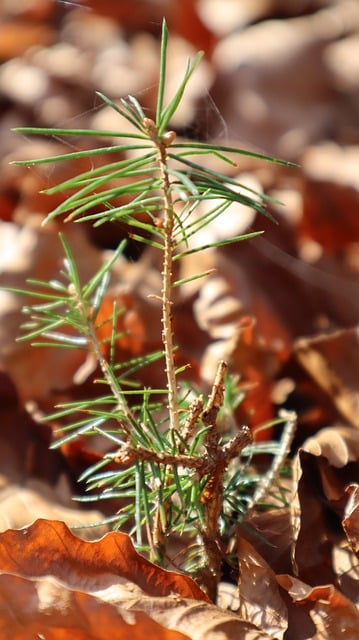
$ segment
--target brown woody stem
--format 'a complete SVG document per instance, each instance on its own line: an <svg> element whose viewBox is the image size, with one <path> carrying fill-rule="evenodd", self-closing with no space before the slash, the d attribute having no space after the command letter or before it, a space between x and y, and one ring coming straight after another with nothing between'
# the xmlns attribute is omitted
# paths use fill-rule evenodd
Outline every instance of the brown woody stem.
<svg viewBox="0 0 359 640"><path fill-rule="evenodd" d="M151 119L145 118L144 125L149 135L159 152L159 167L162 184L163 208L162 226L164 238L161 299L162 303L162 342L165 361L165 370L167 379L169 424L173 439L175 444L175 434L179 432L179 421L178 394L174 355L172 316L172 287L173 283L172 268L174 247L173 242L173 232L175 217L172 198L171 185L169 179L167 161L167 148L173 141L175 137L175 132L168 132L159 138L157 127ZM153 534L153 542L160 560L165 551L167 531L166 520L170 504L167 499L166 504L158 506L154 521ZM167 460L167 465L178 466L177 456L173 456L173 460ZM142 456L146 455L143 449Z"/></svg>
<svg viewBox="0 0 359 640"><path fill-rule="evenodd" d="M170 423L170 427L174 432L179 431L178 403L178 394L174 358L173 330L172 325L172 283L173 237L174 215L170 184L167 172L166 157L166 146L160 145L160 167L163 184L164 214L164 248L162 278L162 338L165 358L168 393L168 404Z"/></svg>
<svg viewBox="0 0 359 640"><path fill-rule="evenodd" d="M221 566L224 553L221 547L219 524L220 516L223 502L224 480L225 471L231 459L238 456L240 452L251 440L251 433L247 427L243 427L226 445L222 446L220 440L220 433L218 427L218 414L224 400L225 376L227 372L227 365L224 361L220 361L206 409L202 412L202 420L209 428L206 439L205 446L209 462L212 469L202 494L201 501L204 505L204 523L201 528L200 533L208 560L203 581L211 598L215 601L217 593L217 589L221 576Z"/></svg>

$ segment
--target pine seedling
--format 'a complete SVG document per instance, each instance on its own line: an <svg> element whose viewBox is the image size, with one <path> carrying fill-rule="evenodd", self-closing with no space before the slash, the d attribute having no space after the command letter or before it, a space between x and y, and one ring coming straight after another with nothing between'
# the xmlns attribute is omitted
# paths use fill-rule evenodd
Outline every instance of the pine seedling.
<svg viewBox="0 0 359 640"><path fill-rule="evenodd" d="M67 423L54 446L60 446L81 436L101 435L111 443L111 451L82 474L80 480L87 483L88 499L116 499L121 506L111 520L114 527L128 530L139 550L145 551L153 561L167 566L176 564L198 580L214 599L226 554L230 530L262 497L268 485L275 481L281 465L287 454L294 421L289 419L284 444L267 442L265 452L275 457L267 478L249 472L249 462L256 451L249 428L243 425L230 434L221 425L224 410L233 412L238 393L224 361L220 362L208 399L179 380L172 320L174 290L185 282L174 277L176 263L194 252L254 238L258 232L217 241L203 247L194 246L190 240L237 201L267 216L266 196L254 192L223 173L206 167L200 162L203 156L214 156L225 165L235 165L235 157L249 155L266 161L279 162L273 158L235 148L190 141L177 141L175 133L169 127L188 83L202 57L201 53L188 63L178 90L168 104L164 105L167 52L167 26L163 22L157 109L153 119L146 116L139 102L131 96L116 103L100 93L100 98L130 124L134 132L27 128L18 129L21 133L50 136L98 136L121 140L119 144L65 154L17 164L36 165L111 154L121 158L91 169L46 190L49 194L71 192L47 217L47 221L60 217L70 222L90 221L94 225L120 221L129 226L131 238L150 247L161 255L162 350L125 361L118 361L115 346L119 336L117 327L122 310L114 303L109 323L112 328L110 338L101 339L99 313L108 288L112 266L124 252L125 242L120 244L106 264L85 284L81 283L75 259L65 235L60 234L65 256L63 269L57 281L30 281L30 287L20 292L38 300L23 309L29 317L22 340L30 340L33 344L83 350L95 358L101 371L102 395L60 405L48 420L63 420ZM130 380L141 368L157 360L162 361L167 385L160 389L137 388ZM175 536L185 540L179 559L171 558L171 539ZM193 215L204 200L212 204L199 215ZM206 277L207 273L198 273L193 278Z"/></svg>

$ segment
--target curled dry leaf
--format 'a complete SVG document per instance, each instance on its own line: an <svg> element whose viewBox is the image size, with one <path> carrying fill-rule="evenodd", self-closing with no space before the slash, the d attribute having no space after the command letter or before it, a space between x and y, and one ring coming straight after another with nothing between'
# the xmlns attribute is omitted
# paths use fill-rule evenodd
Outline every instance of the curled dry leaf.
<svg viewBox="0 0 359 640"><path fill-rule="evenodd" d="M299 606L307 609L314 624L316 630L311 637L316 640L338 640L342 638L346 640L358 640L359 636L359 610L331 584L315 587L313 588L295 578L288 575L279 575L277 580L281 587L287 591L295 603Z"/></svg>
<svg viewBox="0 0 359 640"><path fill-rule="evenodd" d="M44 482L32 480L27 486L9 485L0 489L0 532L9 529L18 529L30 524L40 518L44 518L56 520L63 520L70 527L77 527L78 535L82 538L89 540L98 538L104 535L108 530L106 525L93 526L103 521L104 517L100 511L87 511L67 506L61 503L57 492Z"/></svg>
<svg viewBox="0 0 359 640"><path fill-rule="evenodd" d="M350 424L359 427L359 327L343 330L331 334L309 339L305 338L297 341L294 346L295 353L300 362L315 380L328 394L340 412Z"/></svg>
<svg viewBox="0 0 359 640"><path fill-rule="evenodd" d="M359 551L359 484L352 484L347 487L346 492L349 496L349 498L344 511L343 527L350 543L353 549L357 552Z"/></svg>
<svg viewBox="0 0 359 640"><path fill-rule="evenodd" d="M336 587L354 604L359 608L359 557L348 540L344 540L333 549L333 564L337 578L336 583Z"/></svg>
<svg viewBox="0 0 359 640"><path fill-rule="evenodd" d="M214 605L187 599L181 599L163 598L155 599L141 596L133 599L132 605L128 599L130 610L139 610L147 612L162 624L171 628L176 628L189 636L191 640L273 640L273 636L267 633L263 626L257 626L230 611L225 611Z"/></svg>
<svg viewBox="0 0 359 640"><path fill-rule="evenodd" d="M239 537L238 542L238 556L240 577L239 588L239 613L242 618L251 622L266 632L272 639L282 640L288 626L287 612L286 607L280 595L274 572L263 558L249 542L243 538Z"/></svg>
<svg viewBox="0 0 359 640"><path fill-rule="evenodd" d="M293 511L293 519L296 530L295 556L296 572L302 579L311 584L316 584L326 582L335 582L335 573L332 566L331 554L334 542L333 537L336 530L335 525L337 521L329 506L327 501L324 497L320 472L318 465L318 458L304 451L300 451L296 463L295 472L299 474L298 487L298 500L292 505ZM320 458L321 463L326 460L324 458Z"/></svg>
<svg viewBox="0 0 359 640"><path fill-rule="evenodd" d="M292 555L292 551L294 543L294 531L290 508L286 507L284 508L276 508L257 513L249 513L242 524L246 526L239 525L238 530L238 534L241 540L245 539L253 545L257 551L268 564L275 573L293 572Z"/></svg>
<svg viewBox="0 0 359 640"><path fill-rule="evenodd" d="M340 426L336 427L329 427L321 430L314 436L304 442L302 450L313 455L312 463L316 466L321 488L327 504L343 519L343 527L345 518L349 517L346 525L349 529L356 528L357 496L357 484L352 484L358 476L359 470L359 442L357 430L352 427ZM348 536L347 528L344 528Z"/></svg>
<svg viewBox="0 0 359 640"><path fill-rule="evenodd" d="M261 20L245 29L237 29L221 40L215 49L213 58L220 77L211 92L229 130L234 131L237 139L250 141L254 145L267 150L280 157L296 158L308 144L324 138L338 127L337 105L333 95L333 79L325 59L326 48L352 30L358 22L358 5L355 0L330 3L328 7L318 11L292 19ZM349 95L345 103L350 112L356 108ZM281 2L282 8L286 11L295 3ZM354 117L349 120L354 124ZM275 5L278 11L278 1Z"/></svg>
<svg viewBox="0 0 359 640"><path fill-rule="evenodd" d="M184 597L208 601L207 597L191 579L176 573L163 570L152 564L136 552L128 535L117 532L108 534L99 541L87 542L75 537L62 521L37 520L34 524L21 530L8 530L0 535L0 565L3 571L16 572L25 576L38 577L52 575L74 588L83 588L91 584L98 589L108 587L119 576L134 583L153 596L166 596L171 593Z"/></svg>
<svg viewBox="0 0 359 640"><path fill-rule="evenodd" d="M246 396L239 408L238 420L245 422L254 428L273 418L273 406L271 394L274 379L282 362L287 356L288 339L285 330L267 302L263 292L253 287L245 272L239 264L235 255L223 249L214 255L211 266L216 269L216 273L209 276L202 286L194 305L194 313L198 324L211 340L204 352L201 363L201 375L208 385L215 375L218 360L223 359L228 361L232 372L238 374L246 390ZM266 431L264 438L270 437Z"/></svg>
<svg viewBox="0 0 359 640"><path fill-rule="evenodd" d="M274 637L265 629L231 612L222 610L208 602L208 598L191 579L179 574L161 569L137 554L128 535L114 532L95 542L85 542L73 536L63 522L39 520L31 526L20 531L9 530L0 535L0 600L5 599L4 612L0 624L8 624L14 635L0 637L22 640L29 637L26 633L43 633L51 640L63 640L65 631L78 640L130 637L172 640L187 638L194 640L269 640ZM118 628L124 635L115 635Z"/></svg>
<svg viewBox="0 0 359 640"><path fill-rule="evenodd" d="M336 560L337 553L341 546L346 543L344 526L345 511L348 503L348 496L347 487L358 478L359 468L359 463L357 459L340 468L332 466L324 455L317 455L301 450L296 461L295 470L299 475L298 486L298 505L293 506L295 524L298 531L295 549L295 559L297 566L297 573L302 579L311 584L343 582L342 575L347 571L351 570L352 559L345 560L347 569L340 568ZM358 590L358 578L354 571L351 582L355 583ZM353 520L348 522L355 526L355 509ZM350 592L356 587L349 585Z"/></svg>
<svg viewBox="0 0 359 640"><path fill-rule="evenodd" d="M354 427L339 426L323 429L305 442L299 457L302 475L298 485L298 493L300 506L296 517L299 533L296 549L296 557L300 571L304 571L304 575L313 577L313 567L309 570L310 558L316 562L324 562L326 573L331 565L333 573L332 579L327 572L327 578L336 580L343 592L354 601L359 593L359 573L358 558L354 556L358 549L358 486L355 482L359 473L359 447L357 431ZM316 536L311 535L315 528ZM340 521L343 528L340 531Z"/></svg>
<svg viewBox="0 0 359 640"><path fill-rule="evenodd" d="M353 242L359 238L359 228L358 211L359 203L358 174L359 146L342 146L330 143L307 148L302 159L302 163L304 175L303 186L303 198L304 214L300 222L298 230L301 236L309 238L317 243L329 254L344 254Z"/></svg>
<svg viewBox="0 0 359 640"><path fill-rule="evenodd" d="M3 572L0 575L0 632L2 640L26 640L30 638L46 638L46 640L63 640L67 638L74 640L123 640L128 637L132 640L142 640L145 636L146 640L188 640L189 636L173 630L165 629L148 615L141 612L129 612L125 609L97 598L82 590L74 590L52 577L30 578Z"/></svg>
<svg viewBox="0 0 359 640"><path fill-rule="evenodd" d="M359 462L359 439L357 430L352 427L341 425L323 428L313 436L307 439L302 445L302 449L316 456L324 456L328 461L331 466L338 468L345 467L349 462Z"/></svg>

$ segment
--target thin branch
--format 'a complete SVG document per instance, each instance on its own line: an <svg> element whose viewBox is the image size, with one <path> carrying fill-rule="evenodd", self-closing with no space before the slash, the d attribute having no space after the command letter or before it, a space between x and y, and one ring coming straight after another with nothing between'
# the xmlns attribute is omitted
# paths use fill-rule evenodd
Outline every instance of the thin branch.
<svg viewBox="0 0 359 640"><path fill-rule="evenodd" d="M82 314L82 316L87 328L87 334L91 343L93 352L99 364L105 379L109 386L118 405L118 409L125 415L129 423L127 425L124 420L118 420L122 429L127 435L129 438L131 433L130 424L134 421L134 417L122 392L115 374L115 370L109 363L104 356L92 321L92 315L87 303L78 298L77 307ZM74 288L71 291L73 296L78 295Z"/></svg>
<svg viewBox="0 0 359 640"><path fill-rule="evenodd" d="M163 275L162 290L162 333L165 359L168 391L168 403L170 423L170 428L175 432L179 432L178 399L178 394L174 358L173 330L172 325L172 283L173 237L174 215L170 184L167 169L167 157L166 146L161 143L160 150L160 170L163 183L164 223L164 248L162 277Z"/></svg>
<svg viewBox="0 0 359 640"><path fill-rule="evenodd" d="M282 410L280 416L287 420L283 430L280 442L280 450L275 456L269 470L258 484L254 494L249 504L248 509L253 509L265 496L274 485L285 462L288 456L295 433L297 422L297 417L294 412Z"/></svg>
<svg viewBox="0 0 359 640"><path fill-rule="evenodd" d="M217 422L219 411L224 401L224 382L228 367L226 362L220 360L211 393L206 408L202 414L203 423L210 427L206 435L205 444L208 459L213 469L201 495L200 500L204 506L204 523L200 527L200 534L206 553L208 562L204 578L210 597L215 601L218 583L221 576L221 566L223 553L221 549L219 522L223 503L224 481L225 471L231 459L238 456L242 449L251 442L251 431L244 426L232 440L222 447L220 443L220 435Z"/></svg>
<svg viewBox="0 0 359 640"><path fill-rule="evenodd" d="M181 432L181 437L184 442L187 442L193 437L196 426L201 415L203 411L204 402L202 394L200 396L194 399L190 405L188 412L187 418ZM181 444L179 448L180 453L183 453L185 447Z"/></svg>
<svg viewBox="0 0 359 640"><path fill-rule="evenodd" d="M172 299L173 277L172 273L173 253L173 232L176 219L172 199L172 191L168 173L167 158L167 149L174 141L176 133L169 131L158 137L158 130L154 121L149 118L145 118L143 124L149 136L156 146L159 152L158 160L162 184L163 210L163 227L164 237L162 279L162 288L161 292L162 302L162 339L165 362L165 370L167 378L169 418L170 428L173 432L179 432L178 397L178 393L174 359L174 352L172 318Z"/></svg>
<svg viewBox="0 0 359 640"><path fill-rule="evenodd" d="M205 446L209 454L216 457L217 453L219 439L219 435L217 427L217 421L218 413L224 401L224 381L228 366L226 362L220 360L217 370L211 393L206 408L202 414L202 419L205 425L210 427L210 428L206 435Z"/></svg>
<svg viewBox="0 0 359 640"><path fill-rule="evenodd" d="M219 447L215 458L207 454L199 456L195 456L184 454L172 454L161 451L160 452L138 445L133 447L129 442L122 446L114 454L108 454L107 458L111 459L118 464L125 465L130 465L140 460L167 466L185 467L196 471L199 477L214 474L217 469L225 470L231 460L239 455L239 454L251 441L251 435L250 431L247 427L243 427L232 440L222 447Z"/></svg>

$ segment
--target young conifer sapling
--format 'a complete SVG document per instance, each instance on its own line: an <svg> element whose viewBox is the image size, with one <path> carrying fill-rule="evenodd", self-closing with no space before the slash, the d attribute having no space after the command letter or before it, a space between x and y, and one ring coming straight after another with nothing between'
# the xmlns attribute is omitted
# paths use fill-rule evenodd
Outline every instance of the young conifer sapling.
<svg viewBox="0 0 359 640"><path fill-rule="evenodd" d="M250 155L265 161L280 162L272 158L234 148L200 142L178 140L169 126L187 85L202 56L201 52L188 63L178 90L168 104L164 105L167 52L167 26L163 21L157 108L154 119L147 117L137 99L130 96L117 104L100 93L100 98L132 126L132 132L27 128L18 129L21 133L50 136L97 136L120 140L120 144L77 151L21 164L34 165L114 154L113 163L103 163L48 189L46 193L72 192L48 216L44 222L60 217L70 222L90 221L95 225L120 221L127 224L132 238L148 246L161 255L162 350L123 362L117 355L118 321L122 311L114 302L110 319L111 334L105 343L99 336L99 312L109 285L112 267L125 248L122 241L111 257L87 283L81 283L75 258L65 236L60 234L65 256L63 270L57 281L30 281L30 287L20 292L38 300L23 309L29 317L22 340L29 340L36 345L81 349L95 357L101 371L103 394L59 406L47 419L65 421L61 436L53 446L58 446L82 436L101 435L111 443L112 451L83 473L80 480L87 482L90 499L117 499L121 507L111 519L115 527L127 529L140 550L146 551L152 560L166 566L176 566L195 577L214 599L223 563L235 563L230 546L235 524L259 501L266 489L275 483L280 467L287 454L294 425L293 416L287 421L282 442L253 443L249 427L241 426L233 433L224 433L220 426L222 410L233 411L238 398L235 380L227 375L227 364L221 360L209 397L205 399L199 391L180 381L176 360L176 345L173 333L173 293L186 281L174 279L176 263L192 253L256 237L257 232L228 238L199 248L190 243L193 237L237 201L267 216L266 195L255 193L220 171L207 168L201 161L202 157L214 156L225 165L235 165L239 155ZM141 368L157 360L162 361L167 385L162 389L136 388L132 379ZM258 449L273 455L273 464L261 479L249 472L249 462ZM185 542L179 558L171 557L171 540L180 535ZM200 215L194 215L203 200L212 204ZM207 277L205 272L192 278Z"/></svg>

